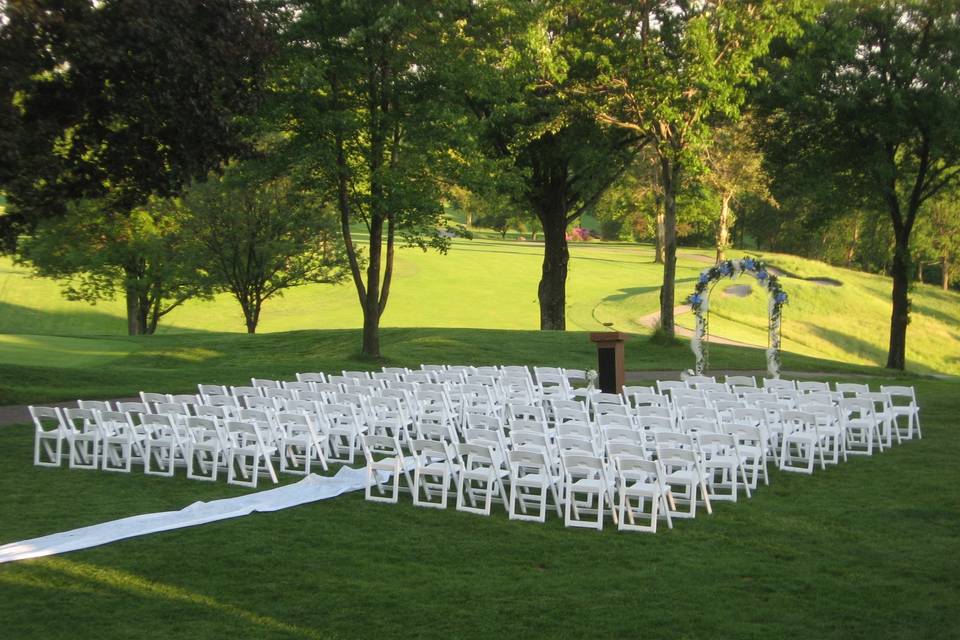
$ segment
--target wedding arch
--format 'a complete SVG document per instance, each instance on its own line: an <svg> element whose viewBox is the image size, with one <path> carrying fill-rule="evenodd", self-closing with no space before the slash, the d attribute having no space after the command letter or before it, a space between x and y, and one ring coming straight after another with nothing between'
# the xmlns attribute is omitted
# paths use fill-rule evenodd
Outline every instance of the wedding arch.
<svg viewBox="0 0 960 640"><path fill-rule="evenodd" d="M751 258L745 258L738 260L727 260L701 272L694 291L686 300L695 314L696 324L690 346L695 356L695 373L700 376L707 368L708 350L709 299L713 286L723 278L735 278L744 273L751 274L768 293L769 322L768 326L767 369L771 377L778 378L780 371L781 319L782 306L787 303L788 297L782 288L777 277L769 272L767 267L762 261Z"/></svg>

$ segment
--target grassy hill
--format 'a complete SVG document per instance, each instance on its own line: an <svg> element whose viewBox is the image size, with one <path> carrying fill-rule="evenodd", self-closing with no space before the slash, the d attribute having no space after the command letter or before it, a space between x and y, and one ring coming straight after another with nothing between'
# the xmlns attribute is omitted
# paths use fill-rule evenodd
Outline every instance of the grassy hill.
<svg viewBox="0 0 960 640"><path fill-rule="evenodd" d="M416 327L533 330L538 326L537 285L542 257L542 244L512 240L456 240L446 257L410 248L398 251L393 292L382 323L386 327ZM884 364L890 309L890 280L786 255L766 254L765 259L797 277L783 277L783 286L792 297L783 317L784 351L816 358L863 365ZM81 363L131 355L130 341L100 340L103 336L122 336L125 330L122 300L106 301L95 306L63 300L56 282L31 277L26 269L0 258L0 363L17 364L63 360L65 351ZM607 327L639 334L651 332L639 319L657 311L661 267L652 261L652 248L644 245L590 242L572 244L567 300L569 330L600 331ZM908 336L908 367L916 372L960 373L960 296L920 284L913 292L913 317ZM352 329L361 323L354 287L347 284L302 286L265 305L260 331L264 333L311 329ZM724 281L717 285L711 301L711 334L765 347L767 302L755 285L747 297L724 296L726 286L754 283L746 276L737 282ZM160 334L243 332L239 306L228 296L222 295L212 302L189 302L161 322ZM697 273L711 263L710 251L681 250L676 283L678 302L692 289ZM802 278L825 278L839 281L841 286L828 286ZM680 326L693 326L691 314L677 316Z"/></svg>

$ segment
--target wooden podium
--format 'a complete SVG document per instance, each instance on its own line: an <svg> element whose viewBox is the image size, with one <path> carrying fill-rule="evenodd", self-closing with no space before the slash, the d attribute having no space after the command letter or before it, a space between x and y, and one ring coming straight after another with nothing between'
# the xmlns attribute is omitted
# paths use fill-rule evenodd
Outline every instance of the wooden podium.
<svg viewBox="0 0 960 640"><path fill-rule="evenodd" d="M627 338L626 334L619 332L595 332L590 334L590 340L597 344L598 362L598 381L600 390L605 393L620 393L624 384L625 377L624 358L624 343Z"/></svg>

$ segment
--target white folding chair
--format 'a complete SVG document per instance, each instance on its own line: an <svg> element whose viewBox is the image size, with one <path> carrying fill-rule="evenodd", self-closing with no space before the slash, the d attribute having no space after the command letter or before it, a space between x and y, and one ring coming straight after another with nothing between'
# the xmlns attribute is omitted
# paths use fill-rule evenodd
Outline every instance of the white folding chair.
<svg viewBox="0 0 960 640"><path fill-rule="evenodd" d="M372 502L397 503L401 476L406 477L407 487L413 495L415 486L405 465L405 460L400 444L396 438L382 435L364 435L360 438L366 465L366 471L367 475L365 493L365 499ZM391 494L384 496L384 488L380 473L390 474ZM372 489L375 485L380 495L373 495Z"/></svg>
<svg viewBox="0 0 960 640"><path fill-rule="evenodd" d="M613 492L613 485L608 478L605 465L601 458L592 455L561 453L561 459L564 472L563 495L565 503L564 516L564 523L566 527L603 529L605 510L605 504L609 506L611 515L615 523L619 520ZM596 514L596 520L582 518L581 514Z"/></svg>
<svg viewBox="0 0 960 640"><path fill-rule="evenodd" d="M210 417L189 416L186 421L187 428L190 436L187 459L187 478L206 481L216 481L219 468L226 466L228 448L225 441L224 434L219 427L217 419Z"/></svg>
<svg viewBox="0 0 960 640"><path fill-rule="evenodd" d="M670 509L671 517L694 518L698 504L697 492L709 515L713 512L705 476L701 469L697 453L691 449L684 449L668 447L658 447L658 460L664 469L663 482L669 488L675 503L682 502L687 504L687 511L679 510L679 504Z"/></svg>
<svg viewBox="0 0 960 640"><path fill-rule="evenodd" d="M63 418L59 408L53 407L41 407L29 406L28 409L35 427L34 432L34 465L58 467L61 465L63 442L66 438Z"/></svg>
<svg viewBox="0 0 960 640"><path fill-rule="evenodd" d="M816 416L810 413L796 410L781 411L781 420L783 431L780 460L780 470L785 471L798 472L812 474L816 457L819 455L821 469L825 469L824 451L819 433Z"/></svg>
<svg viewBox="0 0 960 640"><path fill-rule="evenodd" d="M62 410L65 438L69 447L69 467L80 469L99 469L99 457L102 435L97 424L94 409L66 408Z"/></svg>
<svg viewBox="0 0 960 640"><path fill-rule="evenodd" d="M514 449L507 453L510 467L509 519L541 522L545 522L548 499L552 498L557 515L562 517L561 503L557 490L560 477L554 473L551 465L543 452L525 449L518 450ZM527 515L527 509L532 506L536 506L538 510L536 515ZM518 504L521 512L515 510Z"/></svg>
<svg viewBox="0 0 960 640"><path fill-rule="evenodd" d="M492 502L495 492L506 506L508 499L503 479L509 477L509 471L501 465L501 456L492 447L476 443L456 443L455 448L459 469L457 480L457 510L486 516L490 515ZM482 508L476 505L482 498ZM469 507L465 502L465 498L470 501Z"/></svg>
<svg viewBox="0 0 960 640"><path fill-rule="evenodd" d="M145 435L137 431L129 414L116 411L102 411L95 414L102 436L102 446L101 469L105 471L117 471L130 473L135 458L142 461L144 457L144 451L143 447Z"/></svg>
<svg viewBox="0 0 960 640"><path fill-rule="evenodd" d="M186 462L187 458L186 445L181 436L181 432L177 427L173 416L166 414L143 414L139 416L141 429L145 435L144 442L144 474L173 477L177 459Z"/></svg>
<svg viewBox="0 0 960 640"><path fill-rule="evenodd" d="M227 422L225 426L230 442L227 462L228 474L227 483L255 488L257 484L260 473L266 471L274 483L278 483L278 478L270 458L277 452L276 446L266 444L264 436L264 428L257 422L231 421Z"/></svg>
<svg viewBox="0 0 960 640"><path fill-rule="evenodd" d="M747 497L751 498L750 482L735 439L732 435L703 432L696 433L696 439L701 456L700 464L707 481L709 495L712 500L722 500L737 501L741 483L745 490ZM720 492L725 489L725 493Z"/></svg>
<svg viewBox="0 0 960 640"><path fill-rule="evenodd" d="M663 479L664 473L659 461L651 461L629 456L617 456L613 458L617 475L616 491L619 495L618 508L619 513L618 530L655 532L661 512L672 530L671 509L676 507L667 501L672 501L672 496ZM644 525L637 522L640 518L645 518L649 524ZM646 506L649 502L649 513Z"/></svg>
<svg viewBox="0 0 960 640"><path fill-rule="evenodd" d="M450 453L446 442L418 438L411 441L409 445L414 456L416 463L414 474L413 503L416 506L445 509L447 506L449 491L452 482L452 488L456 489L458 472L453 457ZM433 499L434 492L440 493L439 502ZM422 489L424 497L420 498Z"/></svg>
<svg viewBox="0 0 960 640"><path fill-rule="evenodd" d="M880 391L887 394L891 400L891 416L892 428L897 431L898 441L905 439L911 440L915 429L918 439L922 438L919 415L919 409L914 388L910 386L882 385ZM907 418L906 430L900 426L900 418Z"/></svg>

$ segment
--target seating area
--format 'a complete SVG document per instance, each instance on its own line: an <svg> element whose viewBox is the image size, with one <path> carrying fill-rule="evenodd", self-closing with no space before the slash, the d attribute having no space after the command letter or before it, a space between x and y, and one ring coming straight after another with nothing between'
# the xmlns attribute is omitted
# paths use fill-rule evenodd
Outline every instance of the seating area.
<svg viewBox="0 0 960 640"><path fill-rule="evenodd" d="M78 401L76 408L29 407L35 427L34 465L131 473L136 469L152 475L172 476L182 469L188 478L212 482L225 475L228 483L255 488L261 476L278 483L280 474L306 475L335 463L352 464L361 456L367 468L366 500L398 504L402 492L418 507L459 510L488 517L499 504L511 519L544 522L552 511L566 526L601 529L609 522L621 530L655 532L660 521L696 517L698 510L711 513L713 502L745 499L770 482L769 464L785 472L811 474L859 455L870 456L921 435L918 403L912 387L883 386L873 391L866 385L728 376L722 381L704 375L623 388L622 394L602 393L585 384L589 377L582 370L517 366L487 367L423 365L418 370L385 367L379 372L300 373L291 382L253 378L249 386L198 385L197 394L177 395L142 392L139 402Z"/></svg>

